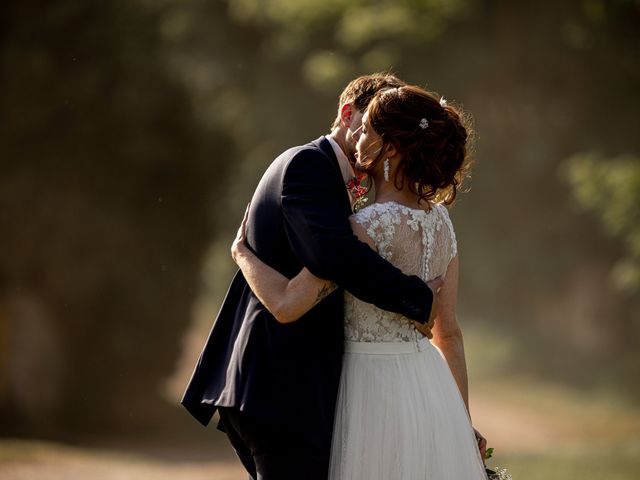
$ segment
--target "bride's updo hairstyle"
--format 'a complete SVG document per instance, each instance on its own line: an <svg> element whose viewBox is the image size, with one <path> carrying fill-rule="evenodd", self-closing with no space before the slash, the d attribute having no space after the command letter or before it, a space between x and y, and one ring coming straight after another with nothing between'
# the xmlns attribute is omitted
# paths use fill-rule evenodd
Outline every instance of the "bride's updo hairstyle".
<svg viewBox="0 0 640 480"><path fill-rule="evenodd" d="M368 171L377 163L384 160L384 146L391 143L402 156L395 170L393 179L395 187L401 190L406 183L411 192L419 196L419 201L452 204L463 181L469 174L471 163L469 156L471 131L469 119L465 117L461 109L449 104L432 93L415 86L408 85L379 91L368 106L369 126L382 137L383 149L380 155L363 168Z"/></svg>

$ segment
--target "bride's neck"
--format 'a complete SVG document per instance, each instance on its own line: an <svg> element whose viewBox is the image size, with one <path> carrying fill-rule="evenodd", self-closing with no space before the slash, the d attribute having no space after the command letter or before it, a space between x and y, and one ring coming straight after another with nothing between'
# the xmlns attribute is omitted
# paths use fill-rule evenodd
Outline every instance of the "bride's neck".
<svg viewBox="0 0 640 480"><path fill-rule="evenodd" d="M424 202L421 206L418 202L418 196L411 192L406 181L401 190L396 187L395 183L391 177L388 181L384 180L383 175L378 175L374 177L376 196L375 201L379 203L392 201L414 208L424 208Z"/></svg>

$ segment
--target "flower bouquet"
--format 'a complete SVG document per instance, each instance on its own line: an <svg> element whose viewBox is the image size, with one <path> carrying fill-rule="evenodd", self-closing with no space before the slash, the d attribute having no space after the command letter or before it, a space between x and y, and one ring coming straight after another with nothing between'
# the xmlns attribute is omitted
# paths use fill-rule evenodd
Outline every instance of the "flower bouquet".
<svg viewBox="0 0 640 480"><path fill-rule="evenodd" d="M512 476L505 468L495 467L495 470L489 468L485 466L485 472L487 476L488 480L512 480ZM492 458L494 449L492 448L487 448L485 456L485 460Z"/></svg>

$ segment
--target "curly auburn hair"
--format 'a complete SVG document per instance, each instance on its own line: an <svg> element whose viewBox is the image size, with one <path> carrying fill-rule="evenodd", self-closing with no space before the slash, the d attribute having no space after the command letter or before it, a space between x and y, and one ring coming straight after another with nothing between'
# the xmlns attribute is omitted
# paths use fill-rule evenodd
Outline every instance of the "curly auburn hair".
<svg viewBox="0 0 640 480"><path fill-rule="evenodd" d="M381 90L373 97L368 107L368 120L370 127L381 136L383 144L382 152L364 167L368 172L382 159L385 145L391 143L401 155L401 159L395 171L393 182L396 188L402 189L405 184L422 201L449 204L453 202L462 183L469 176L471 164L470 147L472 133L470 117L466 116L459 107L440 102L439 98L433 93L416 86L407 85Z"/></svg>

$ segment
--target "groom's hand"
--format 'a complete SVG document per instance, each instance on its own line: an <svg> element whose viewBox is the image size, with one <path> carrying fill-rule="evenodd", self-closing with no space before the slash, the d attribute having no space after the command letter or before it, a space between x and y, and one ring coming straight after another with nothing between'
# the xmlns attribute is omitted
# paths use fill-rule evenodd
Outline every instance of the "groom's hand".
<svg viewBox="0 0 640 480"><path fill-rule="evenodd" d="M238 256L242 254L247 249L246 242L246 225L249 213L250 205L250 201L246 208L244 216L240 226L237 232L237 235L232 244L231 249L231 255L236 264L238 260Z"/></svg>
<svg viewBox="0 0 640 480"><path fill-rule="evenodd" d="M439 292L444 282L443 276L439 276L432 280L427 282L427 286L432 290L433 298L430 316L427 322L423 324L416 322L414 322L418 331L430 339L434 336L431 331L435 323L435 319L438 313L439 299Z"/></svg>
<svg viewBox="0 0 640 480"><path fill-rule="evenodd" d="M425 336L430 339L434 338L433 337L432 331L431 331L434 325L434 319L430 319L427 323L420 323L414 320L414 324L417 330Z"/></svg>

